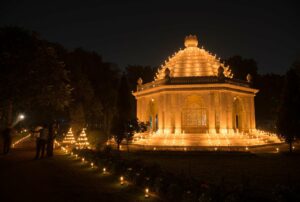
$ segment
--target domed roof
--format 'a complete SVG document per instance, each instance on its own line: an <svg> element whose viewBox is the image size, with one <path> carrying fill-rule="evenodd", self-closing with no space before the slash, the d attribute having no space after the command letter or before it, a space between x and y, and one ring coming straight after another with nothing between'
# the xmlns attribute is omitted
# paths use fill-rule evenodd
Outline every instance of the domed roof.
<svg viewBox="0 0 300 202"><path fill-rule="evenodd" d="M225 77L232 78L231 72L228 66L225 66L218 58L202 48L198 48L198 41L196 36L191 35L186 37L184 43L186 49L180 50L171 57L169 57L157 72L155 80L157 80L165 78L165 72L167 68L170 70L170 77L194 77L213 76L217 76L219 67L223 67Z"/></svg>

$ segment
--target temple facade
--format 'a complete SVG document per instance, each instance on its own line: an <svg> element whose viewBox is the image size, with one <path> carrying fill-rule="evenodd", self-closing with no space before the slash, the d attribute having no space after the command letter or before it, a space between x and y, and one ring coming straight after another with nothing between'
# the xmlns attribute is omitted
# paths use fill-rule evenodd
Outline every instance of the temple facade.
<svg viewBox="0 0 300 202"><path fill-rule="evenodd" d="M231 72L229 67L222 63L219 58L198 46L197 36L186 36L184 43L185 48L180 50L170 57L159 69L156 76L152 82L143 84L142 77L138 81L137 90L133 93L137 102L137 118L143 122L149 122L151 132L158 134L230 134L239 132L250 133L255 130L255 111L254 98L258 90L251 87L251 75L247 76L244 81L235 79Z"/></svg>

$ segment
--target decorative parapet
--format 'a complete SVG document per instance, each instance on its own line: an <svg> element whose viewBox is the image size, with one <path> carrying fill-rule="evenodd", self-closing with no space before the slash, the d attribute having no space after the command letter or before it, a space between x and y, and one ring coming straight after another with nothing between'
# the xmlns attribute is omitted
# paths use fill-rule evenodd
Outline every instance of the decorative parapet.
<svg viewBox="0 0 300 202"><path fill-rule="evenodd" d="M250 84L246 81L241 80L232 78L226 78L220 79L219 77L215 76L206 76L202 77L174 77L162 79L154 81L141 85L137 86L137 91L141 91L164 85L176 85L203 84L209 84L222 83L226 83L244 87L250 87Z"/></svg>

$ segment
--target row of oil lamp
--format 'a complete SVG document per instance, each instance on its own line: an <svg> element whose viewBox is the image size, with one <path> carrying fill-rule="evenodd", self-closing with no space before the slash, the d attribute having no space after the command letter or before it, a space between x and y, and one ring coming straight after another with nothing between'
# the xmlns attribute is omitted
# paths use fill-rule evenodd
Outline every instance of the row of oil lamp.
<svg viewBox="0 0 300 202"><path fill-rule="evenodd" d="M76 159L80 159L81 158L81 162L84 163L88 163L88 162L84 157L80 157L78 154L75 154L72 152L69 153L68 149L64 148L66 147L60 146L62 145L59 142L55 141L55 145L56 143L57 145L62 147L61 148L66 154L70 154L71 156L75 156ZM149 188L147 186L144 191L144 194L145 198L149 198L150 196ZM126 181L124 177L125 176L120 176L119 180L120 184L121 185L123 186L124 185ZM105 175L109 174L109 172L108 172L106 167L103 167L102 170L102 174ZM90 164L91 168L96 168L95 164L92 161Z"/></svg>
<svg viewBox="0 0 300 202"><path fill-rule="evenodd" d="M28 135L18 140L12 144L12 148L13 148L18 144L22 142L31 136L31 134L28 134Z"/></svg>

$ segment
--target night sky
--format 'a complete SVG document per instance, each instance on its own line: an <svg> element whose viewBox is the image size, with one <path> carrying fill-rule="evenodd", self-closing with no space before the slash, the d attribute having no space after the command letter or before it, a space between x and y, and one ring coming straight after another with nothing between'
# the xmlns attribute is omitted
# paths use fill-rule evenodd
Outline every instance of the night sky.
<svg viewBox="0 0 300 202"><path fill-rule="evenodd" d="M12 0L0 3L0 26L9 25L15 25L39 32L47 40L60 43L70 49L78 47L97 52L103 56L104 61L117 63L123 69L127 64L160 65L169 56L183 47L183 39L187 34L197 34L201 46L220 57L224 58L238 54L244 57L256 59L260 73L284 73L296 59L300 57L300 23L296 4L285 1L265 1L265 4L260 1L215 1L211 0L201 1L180 1L176 3L169 1L132 1L122 3L111 1L70 1L54 0L44 1L40 0L34 1L18 1Z"/></svg>

